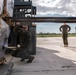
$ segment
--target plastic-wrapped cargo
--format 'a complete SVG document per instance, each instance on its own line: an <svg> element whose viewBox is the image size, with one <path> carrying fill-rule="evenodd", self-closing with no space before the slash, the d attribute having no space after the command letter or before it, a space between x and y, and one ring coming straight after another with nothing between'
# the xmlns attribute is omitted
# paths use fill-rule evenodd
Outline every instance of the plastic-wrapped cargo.
<svg viewBox="0 0 76 75"><path fill-rule="evenodd" d="M10 29L9 29L9 26L5 23L5 21L3 21L2 19L0 19L1 23L0 23L0 46L3 46L3 43L6 48L8 45L7 43L8 43L8 41L6 41L6 42L4 41L4 38L8 38L9 37ZM5 44L3 42L5 42ZM3 42L2 42L3 41Z"/></svg>
<svg viewBox="0 0 76 75"><path fill-rule="evenodd" d="M0 45L2 45L3 38L8 36L6 35L9 35L9 25L7 25L7 23L5 21L4 22L0 16L0 27L1 25L0 32ZM14 1L15 0L5 0L7 1L6 5L7 3L6 7L6 11L7 11L9 16L12 16L13 14ZM4 0L0 0L0 15L1 15L3 8L4 3L3 5L4 1Z"/></svg>
<svg viewBox="0 0 76 75"><path fill-rule="evenodd" d="M14 0L7 0L7 4L6 9L8 13L9 16L12 16L13 14L14 2ZM2 13L3 7L4 3L3 5L4 1L5 0L0 0L0 15Z"/></svg>
<svg viewBox="0 0 76 75"><path fill-rule="evenodd" d="M5 56L5 49L8 45L8 39L10 31L9 27L0 17L0 62L2 62L4 60Z"/></svg>
<svg viewBox="0 0 76 75"><path fill-rule="evenodd" d="M2 13L3 7L3 0L0 0L0 15Z"/></svg>
<svg viewBox="0 0 76 75"><path fill-rule="evenodd" d="M10 16L13 16L13 12L14 4L14 0L7 0L7 11Z"/></svg>
<svg viewBox="0 0 76 75"><path fill-rule="evenodd" d="M5 49L8 45L8 39L10 31L9 26L8 24L7 26L7 24L2 18L3 4L4 6L3 2L4 4L4 0L0 0L0 62L1 62L3 58L4 60L5 54ZM7 2L6 11L7 11L9 16L12 16L13 14L13 12L14 0L7 0Z"/></svg>

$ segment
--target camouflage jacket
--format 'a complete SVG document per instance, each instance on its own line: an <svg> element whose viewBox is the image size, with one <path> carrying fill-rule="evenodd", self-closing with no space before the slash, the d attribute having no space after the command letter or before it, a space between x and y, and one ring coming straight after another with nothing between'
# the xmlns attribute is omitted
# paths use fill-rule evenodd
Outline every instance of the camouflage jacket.
<svg viewBox="0 0 76 75"><path fill-rule="evenodd" d="M16 29L16 31L20 36L20 46L29 46L31 43L31 35L29 31L22 30L22 28L18 27L14 28Z"/></svg>

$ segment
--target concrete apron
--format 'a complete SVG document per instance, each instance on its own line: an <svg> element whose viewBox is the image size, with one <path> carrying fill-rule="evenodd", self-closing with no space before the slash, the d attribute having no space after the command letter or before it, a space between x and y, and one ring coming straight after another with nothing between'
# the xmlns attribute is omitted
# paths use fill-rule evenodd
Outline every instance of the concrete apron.
<svg viewBox="0 0 76 75"><path fill-rule="evenodd" d="M36 53L35 58L33 62L29 64L30 63L26 63L26 59L24 62L20 62L20 59L18 58L13 58L12 63L13 61L14 65L11 75L31 75L29 74L34 75L76 75L76 52L75 52L64 47L59 46L55 45L37 44L37 55Z"/></svg>
<svg viewBox="0 0 76 75"><path fill-rule="evenodd" d="M0 65L0 75L10 75L11 70L13 66L13 63L6 63L8 64Z"/></svg>

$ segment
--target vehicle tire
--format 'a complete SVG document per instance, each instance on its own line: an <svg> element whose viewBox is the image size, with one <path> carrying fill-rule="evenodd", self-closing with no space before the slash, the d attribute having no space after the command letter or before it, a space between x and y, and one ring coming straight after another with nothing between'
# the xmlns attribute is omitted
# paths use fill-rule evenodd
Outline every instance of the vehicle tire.
<svg viewBox="0 0 76 75"><path fill-rule="evenodd" d="M31 54L34 54L35 56L36 52L36 26L33 26L29 28L29 30L31 34L31 41L32 45Z"/></svg>

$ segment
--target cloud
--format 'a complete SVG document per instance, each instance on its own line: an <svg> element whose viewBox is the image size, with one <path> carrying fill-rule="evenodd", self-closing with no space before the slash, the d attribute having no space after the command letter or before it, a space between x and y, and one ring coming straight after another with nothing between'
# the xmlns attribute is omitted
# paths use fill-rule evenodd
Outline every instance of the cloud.
<svg viewBox="0 0 76 75"><path fill-rule="evenodd" d="M41 15L48 14L57 14L71 16L76 16L76 9L75 11L76 7L76 0L32 0L33 2L33 6L34 4L37 8L37 14L43 14Z"/></svg>
<svg viewBox="0 0 76 75"><path fill-rule="evenodd" d="M50 14L57 14L71 16L76 16L76 0L32 0L33 5L37 7L37 14L45 15ZM0 14L2 10L3 0L0 0ZM8 2L8 7L11 7L11 1L14 1L12 0L7 0ZM12 12L11 8L6 8L9 10L9 14L13 13Z"/></svg>

